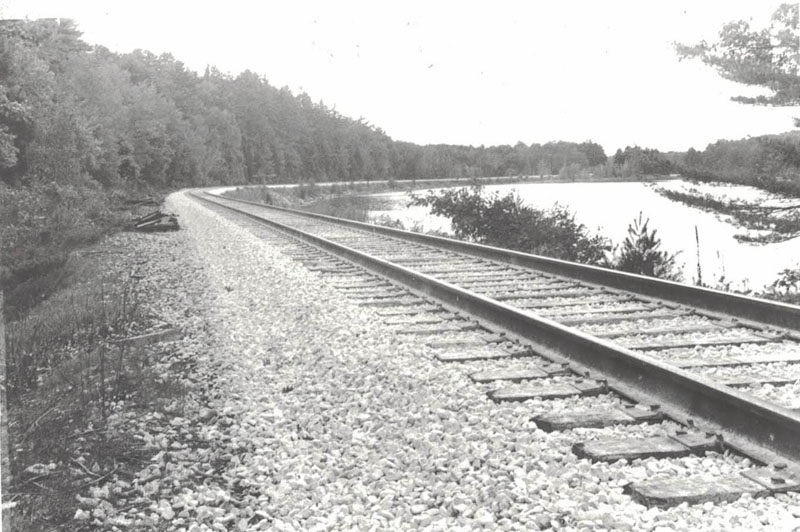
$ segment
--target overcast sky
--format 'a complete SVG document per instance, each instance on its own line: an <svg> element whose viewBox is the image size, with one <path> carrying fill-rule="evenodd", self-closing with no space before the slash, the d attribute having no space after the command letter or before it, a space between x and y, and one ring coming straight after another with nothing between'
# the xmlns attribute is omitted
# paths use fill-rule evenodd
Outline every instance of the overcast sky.
<svg viewBox="0 0 800 532"><path fill-rule="evenodd" d="M722 80L711 70L694 61L679 62L671 43L714 39L724 22L752 18L752 25L765 25L780 1L727 0L599 1L387 2L320 1L243 2L234 0L207 2L150 1L0 0L0 18L64 17L76 20L86 40L123 53L140 47L156 53L168 52L200 73L208 64L235 75L246 68L263 75L274 85L302 91L353 118L362 117L397 139L419 143L506 144L592 139L610 152L633 143L666 151L701 147L720 138L735 138L790 130L797 111L746 106L729 101L730 96L743 93L741 86Z"/></svg>

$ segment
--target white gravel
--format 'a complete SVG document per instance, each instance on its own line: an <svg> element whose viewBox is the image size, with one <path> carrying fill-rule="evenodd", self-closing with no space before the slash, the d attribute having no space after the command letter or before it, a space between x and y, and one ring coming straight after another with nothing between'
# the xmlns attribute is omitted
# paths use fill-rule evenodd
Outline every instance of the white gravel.
<svg viewBox="0 0 800 532"><path fill-rule="evenodd" d="M414 529L446 530L554 528L564 530L789 530L800 524L800 497L795 494L757 500L743 498L733 503L646 510L621 492L627 481L694 474L717 475L749 466L742 458L716 455L680 459L590 464L571 455L569 447L583 438L622 433L620 428L570 431L549 434L537 429L530 416L550 410L615 403L613 396L496 405L455 365L435 362L424 340L387 334L376 309L354 305L324 282L324 275L309 272L257 237L260 230L248 230L178 194L171 197L168 208L177 212L188 237L174 243L202 263L202 272L187 272L165 297L178 293L187 306L185 313L171 312L168 319L189 333L180 345L181 356L196 360L195 374L215 382L206 406L188 401L170 433L154 435L149 445L162 451L142 473L143 480L151 469L165 472L139 492L139 503L123 511L104 508L104 513L128 520L119 529L209 530ZM637 426L636 433L653 434L660 426ZM96 501L104 499L103 486L97 486ZM105 517L102 529L113 529L110 517Z"/></svg>
<svg viewBox="0 0 800 532"><path fill-rule="evenodd" d="M768 384L761 384L742 387L741 390L752 394L764 400L789 409L800 409L800 382L791 383L779 386Z"/></svg>
<svg viewBox="0 0 800 532"><path fill-rule="evenodd" d="M770 357L777 356L795 356L800 355L800 343L791 341L782 341L762 344L748 344L688 347L663 350L642 351L655 358L676 360L699 361L716 361L742 357L752 357L756 361L760 359L765 362L771 362Z"/></svg>
<svg viewBox="0 0 800 532"><path fill-rule="evenodd" d="M760 338L753 333L752 330L744 328L732 328L728 329L721 329L713 331L702 331L683 333L669 333L650 335L635 334L618 337L611 341L626 346L646 344L646 345L661 344L667 345L672 344L690 344L694 342L713 341L734 341L744 339L756 339Z"/></svg>
<svg viewBox="0 0 800 532"><path fill-rule="evenodd" d="M773 363L769 364L762 364L743 366L721 366L699 367L693 370L694 372L708 377L720 379L729 379L747 377L758 378L780 378L800 380L800 364L782 363Z"/></svg>

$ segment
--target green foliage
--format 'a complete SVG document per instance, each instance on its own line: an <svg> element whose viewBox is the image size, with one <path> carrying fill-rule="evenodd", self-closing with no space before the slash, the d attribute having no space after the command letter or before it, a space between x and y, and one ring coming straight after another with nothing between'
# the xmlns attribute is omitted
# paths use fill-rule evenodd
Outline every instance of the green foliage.
<svg viewBox="0 0 800 532"><path fill-rule="evenodd" d="M759 30L753 30L746 21L731 22L725 25L720 32L718 41L710 44L704 41L696 45L675 45L680 58L699 58L706 64L716 69L719 74L725 78L739 83L766 88L772 93L768 96L746 97L742 96L734 97L735 101L751 104L789 106L800 105L800 77L797 72L800 65L800 40L798 36L798 3L781 5L774 13L769 27Z"/></svg>
<svg viewBox="0 0 800 532"><path fill-rule="evenodd" d="M676 254L671 254L661 249L661 241L656 235L656 230L648 230L649 219L643 221L641 213L626 230L628 234L610 264L613 268L632 273L671 280L677 281L681 280L681 274L676 265Z"/></svg>
<svg viewBox="0 0 800 532"><path fill-rule="evenodd" d="M50 287L41 283L46 274L64 263L70 250L93 242L109 232L122 226L127 221L124 213L120 211L121 195L109 194L98 187L89 184L77 185L64 185L56 183L34 184L28 187L9 187L0 183L0 279L0 285L5 288L7 301L6 310L7 317L11 318L34 305L50 292Z"/></svg>
<svg viewBox="0 0 800 532"><path fill-rule="evenodd" d="M737 140L721 140L708 145L703 152L692 149L688 151L683 159L681 172L688 177L704 181L721 181L754 186L781 194L800 197L800 132L788 132L782 134L761 136Z"/></svg>
<svg viewBox="0 0 800 532"><path fill-rule="evenodd" d="M444 216L450 219L455 236L460 239L562 259L613 268L633 273L679 281L681 274L676 264L676 256L661 249L661 241L648 226L649 220L644 221L641 214L628 228L628 235L621 245L612 251L610 241L602 236L589 234L585 226L576 222L574 214L564 207L557 204L548 210L540 210L524 205L518 195L512 192L502 197L498 194L485 195L480 187L445 190L437 194L431 191L426 197L412 196L411 204L429 207L432 214Z"/></svg>
<svg viewBox="0 0 800 532"><path fill-rule="evenodd" d="M618 149L613 158L613 163L618 169L621 175L625 177L633 175L668 175L675 171L672 163L661 153L657 150L653 149L644 149L637 146L632 147L628 146L624 150Z"/></svg>
<svg viewBox="0 0 800 532"><path fill-rule="evenodd" d="M778 279L769 286L767 292L762 296L794 304L800 304L800 268L794 269L785 269L779 275Z"/></svg>
<svg viewBox="0 0 800 532"><path fill-rule="evenodd" d="M481 243L568 260L592 264L602 264L605 259L605 252L610 248L608 240L598 235L591 235L585 226L576 222L573 213L558 204L545 211L523 205L520 197L513 192L501 197L498 193L486 196L479 187L446 190L438 194L430 193L424 197L412 197L412 204L430 207L433 214L450 218L455 235L459 238Z"/></svg>

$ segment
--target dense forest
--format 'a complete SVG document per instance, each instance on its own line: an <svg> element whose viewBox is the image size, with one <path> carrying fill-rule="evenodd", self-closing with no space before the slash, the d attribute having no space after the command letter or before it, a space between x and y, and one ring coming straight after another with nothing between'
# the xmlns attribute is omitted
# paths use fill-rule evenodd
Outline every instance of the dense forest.
<svg viewBox="0 0 800 532"><path fill-rule="evenodd" d="M722 181L740 184L753 185L775 192L796 196L800 196L800 132L796 131L775 135L768 135L737 140L720 140L707 146L702 152L691 148L676 160L676 165L686 177L709 181Z"/></svg>
<svg viewBox="0 0 800 532"><path fill-rule="evenodd" d="M393 141L380 129L362 120L349 119L304 94L294 95L287 88L277 89L249 70L234 77L209 68L200 76L169 55L156 56L143 50L121 55L84 43L72 21L42 20L33 22L5 21L0 29L0 174L7 185L55 182L63 184L94 183L104 186L142 183L157 186L203 185L213 183L285 182L298 180L341 181L399 178L450 177L545 173L552 174L569 165L585 168L605 164L606 155L598 144L561 142L497 147L425 146Z"/></svg>

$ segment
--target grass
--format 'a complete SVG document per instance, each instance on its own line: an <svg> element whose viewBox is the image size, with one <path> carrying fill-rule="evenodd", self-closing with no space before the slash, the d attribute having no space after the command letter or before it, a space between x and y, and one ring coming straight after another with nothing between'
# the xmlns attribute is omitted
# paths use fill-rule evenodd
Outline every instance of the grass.
<svg viewBox="0 0 800 532"><path fill-rule="evenodd" d="M800 267L793 269L787 269L782 271L777 279L768 287L766 291L760 294L760 297L768 298L795 305L800 305Z"/></svg>
<svg viewBox="0 0 800 532"><path fill-rule="evenodd" d="M71 346L86 344L92 345L114 334L124 334L137 327L142 327L146 320L141 311L132 278L115 278L106 274L103 264L106 258L93 254L91 249L88 253L72 255L56 274L58 280L51 281L54 291L44 304L39 305L21 318L8 323L6 334L9 401L13 403L24 394L38 385L41 377L60 364L62 359L69 354Z"/></svg>
<svg viewBox="0 0 800 532"><path fill-rule="evenodd" d="M100 344L94 349L77 349L76 356L62 360L42 381L42 386L25 395L10 416L10 438L13 445L11 500L18 504L9 512L12 530L74 530L76 526L73 516L78 508L77 494L85 495L87 488L113 476L130 480L148 462L155 451L144 448L141 443L125 434L125 428L109 430L108 417L119 400L125 400L127 408L159 413L172 399L184 397L186 392L181 385L162 380L163 376L153 368L154 358L159 355L145 348L134 350ZM32 472L25 470L37 464L47 467L46 474L41 474L42 467Z"/></svg>
<svg viewBox="0 0 800 532"><path fill-rule="evenodd" d="M125 399L134 408L157 409L163 398L180 396L183 392L180 386L161 381L162 376L153 370L153 352L115 344L114 338L135 334L152 326L152 319L143 308L136 285L138 281L129 260L119 260L125 249L105 241L72 251L60 263L29 279L29 284L16 291L22 303L7 314L13 317L6 325L8 410L12 485L4 495L4 502L18 503L8 512L13 530L74 530L78 495L113 471L115 475L138 470L151 453L143 451L133 439L108 432L108 419L118 401Z"/></svg>

